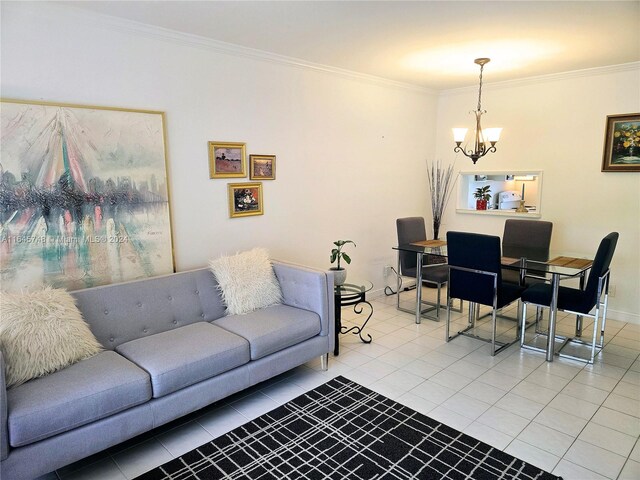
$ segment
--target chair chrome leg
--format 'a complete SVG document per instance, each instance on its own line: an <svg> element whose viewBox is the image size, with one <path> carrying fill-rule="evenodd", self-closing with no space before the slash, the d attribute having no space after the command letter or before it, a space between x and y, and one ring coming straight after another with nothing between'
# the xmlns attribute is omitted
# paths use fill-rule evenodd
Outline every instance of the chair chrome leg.
<svg viewBox="0 0 640 480"><path fill-rule="evenodd" d="M576 318L576 323L575 336L577 337L581 337L582 333L583 323L583 317L580 315L579 314Z"/></svg>
<svg viewBox="0 0 640 480"><path fill-rule="evenodd" d="M451 308L451 304L449 295L447 292L447 313L445 329L445 338L446 342L450 342L450 328Z"/></svg>
<svg viewBox="0 0 640 480"><path fill-rule="evenodd" d="M320 357L321 365L321 370L323 371L327 371L328 369L328 359L329 355L327 352Z"/></svg>
<svg viewBox="0 0 640 480"><path fill-rule="evenodd" d="M543 314L543 310L538 306L536 306L535 328L535 333L539 334L542 333L540 329L540 322L542 319Z"/></svg>
<svg viewBox="0 0 640 480"><path fill-rule="evenodd" d="M491 343L492 351L491 356L495 356L496 354L496 332L497 324L496 313L496 309L494 308L492 312L492 332Z"/></svg>
<svg viewBox="0 0 640 480"><path fill-rule="evenodd" d="M591 354L589 363L593 365L596 352L596 348L598 332L599 314L599 301L596 304L595 316L594 320L593 337L591 347Z"/></svg>
<svg viewBox="0 0 640 480"><path fill-rule="evenodd" d="M605 325L607 316L608 300L608 276L607 279L607 286L605 292L604 298L602 318L601 325L600 340L600 344L601 348L604 348L604 343Z"/></svg>
<svg viewBox="0 0 640 480"><path fill-rule="evenodd" d="M520 322L521 327L520 336L520 344L521 348L523 346L525 342L526 328L526 324L527 304L523 302L522 303L522 309L521 324ZM536 310L536 323L538 318L538 313Z"/></svg>
<svg viewBox="0 0 640 480"><path fill-rule="evenodd" d="M476 306L474 302L469 302L468 311L468 323L469 327L475 326L475 310Z"/></svg>

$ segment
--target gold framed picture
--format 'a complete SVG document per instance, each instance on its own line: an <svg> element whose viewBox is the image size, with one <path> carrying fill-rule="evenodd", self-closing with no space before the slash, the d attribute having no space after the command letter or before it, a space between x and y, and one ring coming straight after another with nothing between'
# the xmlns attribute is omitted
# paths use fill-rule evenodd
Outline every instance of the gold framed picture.
<svg viewBox="0 0 640 480"><path fill-rule="evenodd" d="M250 162L249 175L251 180L275 180L276 156L274 155L250 155Z"/></svg>
<svg viewBox="0 0 640 480"><path fill-rule="evenodd" d="M253 183L232 183L228 184L229 205L230 218L258 215L263 215L263 202L262 183L257 182Z"/></svg>
<svg viewBox="0 0 640 480"><path fill-rule="evenodd" d="M607 116L604 146L603 162L601 171L616 172L640 172L640 113L616 115Z"/></svg>
<svg viewBox="0 0 640 480"><path fill-rule="evenodd" d="M27 286L49 285L73 290L167 274L174 271L173 248L164 113L156 111L35 101L1 99L0 128L3 134L0 156L0 264L0 283L7 291L19 291Z"/></svg>
<svg viewBox="0 0 640 480"><path fill-rule="evenodd" d="M219 178L246 177L245 160L245 143L237 143L208 141L210 178Z"/></svg>

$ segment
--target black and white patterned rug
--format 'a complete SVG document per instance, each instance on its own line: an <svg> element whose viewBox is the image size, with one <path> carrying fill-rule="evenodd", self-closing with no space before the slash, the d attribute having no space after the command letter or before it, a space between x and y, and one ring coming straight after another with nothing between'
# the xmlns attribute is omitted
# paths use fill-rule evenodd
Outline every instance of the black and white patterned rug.
<svg viewBox="0 0 640 480"><path fill-rule="evenodd" d="M136 480L237 479L527 479L559 479L557 477L342 377L336 378L200 447L141 476Z"/></svg>

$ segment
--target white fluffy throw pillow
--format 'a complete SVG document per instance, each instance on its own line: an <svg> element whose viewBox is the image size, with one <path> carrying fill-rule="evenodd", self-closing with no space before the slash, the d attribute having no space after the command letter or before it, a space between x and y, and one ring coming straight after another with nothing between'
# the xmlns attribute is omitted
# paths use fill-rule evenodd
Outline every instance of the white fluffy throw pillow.
<svg viewBox="0 0 640 480"><path fill-rule="evenodd" d="M0 346L6 365L6 381L8 387L19 385L31 379L49 374L100 352L102 347L83 319L74 299L67 291L46 287L40 290L26 293L10 293L0 292Z"/></svg>
<svg viewBox="0 0 640 480"><path fill-rule="evenodd" d="M233 256L221 257L210 261L210 267L218 282L222 297L227 309L227 315L244 314L264 307L282 302L282 293L268 256L268 252L262 248L256 248Z"/></svg>

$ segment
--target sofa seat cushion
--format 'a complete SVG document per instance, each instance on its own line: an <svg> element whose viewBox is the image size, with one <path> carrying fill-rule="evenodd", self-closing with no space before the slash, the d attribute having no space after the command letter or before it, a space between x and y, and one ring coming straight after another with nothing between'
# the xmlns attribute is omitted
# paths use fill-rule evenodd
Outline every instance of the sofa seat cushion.
<svg viewBox="0 0 640 480"><path fill-rule="evenodd" d="M117 347L116 351L147 371L150 375L154 398L158 398L217 375L249 362L249 344L245 339L209 323L199 322L168 331L126 342Z"/></svg>
<svg viewBox="0 0 640 480"><path fill-rule="evenodd" d="M20 447L55 435L112 415L148 401L152 393L150 379L146 372L113 351L105 351L44 377L35 379L7 391L9 440L12 447Z"/></svg>
<svg viewBox="0 0 640 480"><path fill-rule="evenodd" d="M251 350L251 359L256 360L301 342L319 334L321 330L320 318L316 313L285 305L274 305L243 315L232 315L216 320L212 323L243 337L248 340Z"/></svg>

